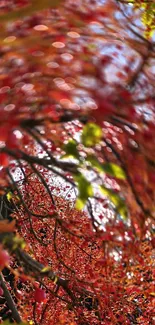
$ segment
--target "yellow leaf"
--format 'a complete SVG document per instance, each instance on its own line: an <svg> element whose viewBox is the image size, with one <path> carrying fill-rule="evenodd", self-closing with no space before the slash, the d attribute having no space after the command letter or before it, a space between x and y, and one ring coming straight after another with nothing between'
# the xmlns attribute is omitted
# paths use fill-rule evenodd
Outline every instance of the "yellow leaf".
<svg viewBox="0 0 155 325"><path fill-rule="evenodd" d="M33 325L35 323L31 320L30 319L29 325Z"/></svg>
<svg viewBox="0 0 155 325"><path fill-rule="evenodd" d="M41 271L41 273L45 273L50 271L51 269L51 267L47 266L48 267L44 267Z"/></svg>
<svg viewBox="0 0 155 325"><path fill-rule="evenodd" d="M78 210L82 210L84 207L85 203L86 202L78 198L76 201L75 208Z"/></svg>
<svg viewBox="0 0 155 325"><path fill-rule="evenodd" d="M55 285L57 283L58 279L58 277L56 275L53 282L54 282Z"/></svg>
<svg viewBox="0 0 155 325"><path fill-rule="evenodd" d="M8 201L10 201L13 197L14 196L12 192L10 192L12 191L8 192L6 196Z"/></svg>

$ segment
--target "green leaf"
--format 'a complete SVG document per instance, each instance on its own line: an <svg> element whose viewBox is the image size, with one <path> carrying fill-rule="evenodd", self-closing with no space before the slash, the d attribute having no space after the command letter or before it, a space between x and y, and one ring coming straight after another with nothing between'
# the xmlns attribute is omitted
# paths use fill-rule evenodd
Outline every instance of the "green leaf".
<svg viewBox="0 0 155 325"><path fill-rule="evenodd" d="M102 129L97 125L93 123L87 123L84 128L81 136L82 144L87 147L90 147L95 145L100 142L100 141L102 137Z"/></svg>
<svg viewBox="0 0 155 325"><path fill-rule="evenodd" d="M93 196L93 189L91 184L80 172L78 175L74 176L75 182L77 183L78 191L79 191L77 200L76 201L76 208L80 210L83 208L88 198Z"/></svg>
<svg viewBox="0 0 155 325"><path fill-rule="evenodd" d="M84 208L86 201L82 199L78 198L77 198L76 202L75 207L77 210L82 210Z"/></svg>
<svg viewBox="0 0 155 325"><path fill-rule="evenodd" d="M65 146L64 144L63 150L67 153L61 157L63 158L67 158L68 157L75 158L79 159L79 153L77 147L78 144L77 143L75 140L69 140L67 144Z"/></svg>
<svg viewBox="0 0 155 325"><path fill-rule="evenodd" d="M126 176L124 170L119 166L113 163L103 163L105 164L100 163L96 157L92 155L88 155L86 159L86 160L90 162L92 166L96 168L99 172L103 172L109 174L109 175L119 179L125 180L126 178Z"/></svg>
<svg viewBox="0 0 155 325"><path fill-rule="evenodd" d="M128 212L127 209L124 199L122 198L115 192L111 189L108 188L104 186L100 186L100 189L102 193L103 194L108 197L108 199L113 203L115 207L117 212L124 218L122 219L127 219Z"/></svg>
<svg viewBox="0 0 155 325"><path fill-rule="evenodd" d="M86 161L87 160L90 164L91 162L92 167L96 168L98 172L103 172L103 166L102 165L95 156L91 155L87 155Z"/></svg>
<svg viewBox="0 0 155 325"><path fill-rule="evenodd" d="M116 178L124 180L126 179L126 175L124 171L119 165L112 163L106 163L102 165L103 167L104 172Z"/></svg>

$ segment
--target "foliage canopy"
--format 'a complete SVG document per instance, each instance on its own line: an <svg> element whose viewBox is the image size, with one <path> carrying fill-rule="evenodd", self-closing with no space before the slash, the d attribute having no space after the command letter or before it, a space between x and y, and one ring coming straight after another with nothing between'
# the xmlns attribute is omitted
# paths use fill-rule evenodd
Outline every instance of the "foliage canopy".
<svg viewBox="0 0 155 325"><path fill-rule="evenodd" d="M26 0L4 0L0 4L0 177L0 318L3 325L8 325L13 322L31 325L114 325L127 324L154 325L155 284L154 259L155 237L155 209L154 205L155 193L155 120L154 67L155 59L154 24L155 6L153 1L99 0L72 1Z"/></svg>

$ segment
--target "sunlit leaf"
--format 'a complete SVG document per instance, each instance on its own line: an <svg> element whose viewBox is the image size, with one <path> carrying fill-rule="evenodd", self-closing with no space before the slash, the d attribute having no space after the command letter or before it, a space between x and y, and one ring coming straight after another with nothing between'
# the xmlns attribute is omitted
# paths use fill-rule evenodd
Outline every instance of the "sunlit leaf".
<svg viewBox="0 0 155 325"><path fill-rule="evenodd" d="M125 180L126 178L126 176L124 170L119 166L113 163L100 163L96 157L92 155L88 155L87 157L87 161L89 161L93 167L95 167L99 172L103 172L109 174L109 175L119 179Z"/></svg>
<svg viewBox="0 0 155 325"><path fill-rule="evenodd" d="M71 158L75 158L79 159L79 155L77 147L77 142L74 140L69 140L68 142L63 148L66 153L66 154L62 156L62 158L71 157Z"/></svg>
<svg viewBox="0 0 155 325"><path fill-rule="evenodd" d="M83 131L81 136L82 144L83 142L84 146L89 147L93 146L100 142L100 141L102 137L102 130L99 126L94 123L88 123L83 129Z"/></svg>
<svg viewBox="0 0 155 325"><path fill-rule="evenodd" d="M26 245L24 239L20 237L16 236L13 238L13 241L12 250L15 250L19 248L24 249Z"/></svg>
<svg viewBox="0 0 155 325"><path fill-rule="evenodd" d="M74 177L75 180L77 185L78 191L78 197L76 203L76 208L80 210L83 208L88 198L93 196L93 189L91 183L80 173Z"/></svg>
<svg viewBox="0 0 155 325"><path fill-rule="evenodd" d="M41 273L48 273L51 269L51 267L48 266L44 267L41 271Z"/></svg>
<svg viewBox="0 0 155 325"><path fill-rule="evenodd" d="M82 210L84 208L86 201L79 198L78 197L76 201L75 208L78 210Z"/></svg>
<svg viewBox="0 0 155 325"><path fill-rule="evenodd" d="M8 201L10 201L14 196L14 195L11 191L7 193L6 196Z"/></svg>
<svg viewBox="0 0 155 325"><path fill-rule="evenodd" d="M147 38L149 38L153 36L155 29L155 5L154 1L147 1L143 0L139 1L135 0L126 0L126 4L133 4L133 9L136 10L141 10L141 21L146 28L146 29L144 32L144 36ZM124 1L120 0L118 1L125 3Z"/></svg>
<svg viewBox="0 0 155 325"><path fill-rule="evenodd" d="M9 191L6 195L8 201L11 201L13 199L16 203L20 201L20 199L18 195L16 195L10 191L10 193Z"/></svg>
<svg viewBox="0 0 155 325"><path fill-rule="evenodd" d="M100 185L100 189L103 195L107 196L107 197L115 207L116 211L125 219L127 218L128 212L127 214L127 209L124 199L122 198L115 192L113 190L106 187L102 185L101 187Z"/></svg>
<svg viewBox="0 0 155 325"><path fill-rule="evenodd" d="M124 170L119 166L113 163L107 163L103 164L103 169L105 172L106 173L110 175L119 179L123 179L122 180L126 179L126 176Z"/></svg>
<svg viewBox="0 0 155 325"><path fill-rule="evenodd" d="M93 167L97 169L97 171L101 172L105 171L103 170L103 166L99 161L94 155L87 155L87 158L86 159L92 166Z"/></svg>

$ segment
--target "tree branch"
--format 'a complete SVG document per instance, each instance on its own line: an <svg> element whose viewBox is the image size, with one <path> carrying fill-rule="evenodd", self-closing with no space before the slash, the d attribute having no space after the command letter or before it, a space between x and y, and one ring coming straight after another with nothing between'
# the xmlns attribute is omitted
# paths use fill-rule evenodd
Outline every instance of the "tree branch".
<svg viewBox="0 0 155 325"><path fill-rule="evenodd" d="M12 315L15 321L18 323L22 322L22 320L18 312L14 301L9 291L8 290L3 277L1 273L0 276L0 281L2 289L3 289L5 298L7 302L8 306L12 312Z"/></svg>

